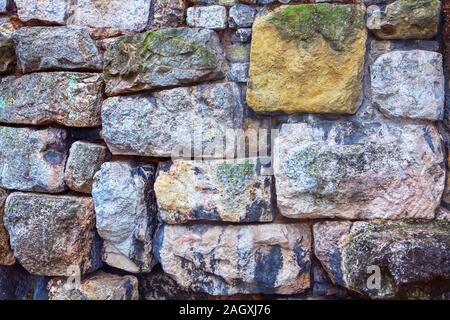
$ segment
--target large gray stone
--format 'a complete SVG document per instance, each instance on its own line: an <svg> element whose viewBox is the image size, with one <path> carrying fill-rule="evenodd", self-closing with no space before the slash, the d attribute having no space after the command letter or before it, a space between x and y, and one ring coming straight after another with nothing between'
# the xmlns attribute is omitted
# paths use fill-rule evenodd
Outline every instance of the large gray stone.
<svg viewBox="0 0 450 320"><path fill-rule="evenodd" d="M18 77L12 76L2 79L0 83L0 121L15 124L29 124L40 125L57 123L66 126L83 127L91 127L100 126L101 122L100 113L101 109L103 80L101 74L91 73L67 72L51 72L47 73L34 73Z"/></svg>
<svg viewBox="0 0 450 320"><path fill-rule="evenodd" d="M61 192L65 190L64 179L64 169L68 147L66 130L62 129L40 129L4 127L0 127L0 187L16 190L45 192L52 193Z"/></svg>
<svg viewBox="0 0 450 320"><path fill-rule="evenodd" d="M79 288L75 287L72 283L63 278L55 278L49 281L48 285L49 295L49 300L139 300L138 281L136 277L129 275L122 276L113 274L109 274L102 271L97 272L89 275L85 278L81 280Z"/></svg>
<svg viewBox="0 0 450 320"><path fill-rule="evenodd" d="M65 23L70 11L71 0L14 0L20 20L27 22L30 21L38 21L46 23L57 24L65 24Z"/></svg>
<svg viewBox="0 0 450 320"><path fill-rule="evenodd" d="M187 14L186 21L189 26L199 28L205 28L209 29L222 30L227 27L227 12L225 6L214 5L209 6L188 7Z"/></svg>
<svg viewBox="0 0 450 320"><path fill-rule="evenodd" d="M67 186L72 190L84 193L91 193L93 180L95 174L100 168L103 163L108 159L110 155L106 146L99 144L80 141L76 141L71 147L65 169L65 175L64 179Z"/></svg>
<svg viewBox="0 0 450 320"><path fill-rule="evenodd" d="M437 295L441 289L450 290L450 223L444 222L333 222L328 221L319 223L314 225L314 239L315 255L319 259L334 283L365 294L373 298L411 297L415 295L415 286L419 283L419 289L428 294ZM377 283L372 281L377 267L380 272L379 287L373 286Z"/></svg>
<svg viewBox="0 0 450 320"><path fill-rule="evenodd" d="M250 6L243 4L237 4L230 8L229 15L229 26L232 28L242 28L251 27L255 18L257 13L256 9Z"/></svg>
<svg viewBox="0 0 450 320"><path fill-rule="evenodd" d="M152 254L152 238L154 231L154 224L156 220L156 203L153 192L153 186L155 171L155 165L145 165L139 166L123 162L107 162L102 165L100 170L95 175L92 193L94 200L96 215L96 224L98 232L103 241L103 260L111 266L135 273L150 272L156 262Z"/></svg>
<svg viewBox="0 0 450 320"><path fill-rule="evenodd" d="M124 36L109 45L105 53L105 65L104 70L106 85L106 91L108 95L117 95L122 93L183 85L222 78L224 77L224 55L217 34L210 30L190 28L170 28L153 31L131 36Z"/></svg>
<svg viewBox="0 0 450 320"><path fill-rule="evenodd" d="M227 129L237 129L242 127L243 109L239 87L233 83L220 83L178 88L156 92L151 96L129 96L108 98L103 104L102 113L103 136L112 154L135 155L161 157L169 157L182 148L188 149L188 157L191 153L191 144L194 140L196 152L202 152L207 153L219 144L219 148L210 153L218 157L224 157L223 140Z"/></svg>
<svg viewBox="0 0 450 320"><path fill-rule="evenodd" d="M92 198L62 195L58 196L41 194L19 193L12 193L7 200L5 206L4 222L10 236L11 246L16 257L24 268L32 274L54 276L70 276L78 269L81 274L92 272L101 266L100 250L101 244L95 231L95 216Z"/></svg>
<svg viewBox="0 0 450 320"><path fill-rule="evenodd" d="M433 125L396 124L373 122L362 124L347 122L325 122L313 124L287 124L282 126L279 135L275 140L274 163L278 207L282 215L293 218L398 219L433 219L445 185L445 171L443 163L444 158L439 133Z"/></svg>
<svg viewBox="0 0 450 320"><path fill-rule="evenodd" d="M19 69L24 73L28 73L38 71L72 70L78 70L91 71L102 70L102 62L98 50L87 29L73 26L69 27L39 27L21 28L14 32L12 38L15 43Z"/></svg>
<svg viewBox="0 0 450 320"><path fill-rule="evenodd" d="M149 16L151 0L77 0L73 15L69 21L74 24L99 29L117 29L121 31L140 32L147 26Z"/></svg>
<svg viewBox="0 0 450 320"><path fill-rule="evenodd" d="M167 223L182 223L193 220L205 220L239 222L271 222L274 217L274 207L272 195L272 177L261 175L261 164L255 157L237 160L215 160L201 161L179 160L161 164L155 184L155 190L161 219Z"/></svg>
<svg viewBox="0 0 450 320"><path fill-rule="evenodd" d="M164 272L177 281L181 287L190 289L196 292L205 292L212 295L225 295L258 293L273 294L293 294L302 292L310 287L310 267L311 235L310 226L303 224L260 224L262 225L224 226L202 225L187 226L173 225L165 225L159 228L155 238L154 251L161 263Z"/></svg>
<svg viewBox="0 0 450 320"><path fill-rule="evenodd" d="M372 101L386 116L418 119L435 120L442 120L444 112L445 92L445 80L443 70L443 59L441 53L419 50L413 50L411 51L395 51L383 54L375 61L371 68Z"/></svg>
<svg viewBox="0 0 450 320"><path fill-rule="evenodd" d="M439 0L398 0L386 5L378 5L369 6L367 10L367 27L378 37L382 39L428 39L432 38L438 33L439 27L441 4Z"/></svg>

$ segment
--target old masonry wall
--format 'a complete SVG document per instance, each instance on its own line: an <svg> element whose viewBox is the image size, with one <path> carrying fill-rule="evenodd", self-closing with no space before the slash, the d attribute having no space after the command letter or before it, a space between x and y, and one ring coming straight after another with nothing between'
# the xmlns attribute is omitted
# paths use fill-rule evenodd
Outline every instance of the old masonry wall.
<svg viewBox="0 0 450 320"><path fill-rule="evenodd" d="M0 299L203 299L368 298L449 299L450 287L450 196L447 171L449 132L450 1L426 0L281 1L269 0L0 0ZM259 154L238 152L245 146L259 149Z"/></svg>

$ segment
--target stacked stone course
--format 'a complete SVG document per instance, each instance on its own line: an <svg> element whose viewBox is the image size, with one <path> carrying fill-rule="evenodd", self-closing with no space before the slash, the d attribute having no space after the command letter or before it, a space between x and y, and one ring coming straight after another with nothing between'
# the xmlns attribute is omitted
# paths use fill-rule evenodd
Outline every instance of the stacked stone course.
<svg viewBox="0 0 450 320"><path fill-rule="evenodd" d="M18 299L91 300L267 298L274 299L397 298L420 299L450 299L450 180L448 176L450 57L450 1L431 0L283 0L0 0L0 299ZM224 141L228 132L257 133L258 145L268 144L269 153L239 154L247 140ZM272 137L263 136L272 129Z"/></svg>

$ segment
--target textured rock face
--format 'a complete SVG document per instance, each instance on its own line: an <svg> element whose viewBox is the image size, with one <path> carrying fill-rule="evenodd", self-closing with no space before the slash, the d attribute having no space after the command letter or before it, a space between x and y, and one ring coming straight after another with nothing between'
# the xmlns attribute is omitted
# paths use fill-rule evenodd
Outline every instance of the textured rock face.
<svg viewBox="0 0 450 320"><path fill-rule="evenodd" d="M28 21L41 21L45 23L58 24L64 24L69 13L70 5L71 0L14 0L20 20L27 22Z"/></svg>
<svg viewBox="0 0 450 320"><path fill-rule="evenodd" d="M108 159L109 153L106 146L98 144L79 141L73 143L71 147L65 169L65 175L64 179L67 186L72 190L84 193L91 193L92 189L93 178L95 174L100 168L103 163Z"/></svg>
<svg viewBox="0 0 450 320"><path fill-rule="evenodd" d="M15 263L15 259L13 253L10 248L9 243L9 236L4 226L3 220L4 210L4 204L7 198L7 194L5 190L0 189L0 265L12 265Z"/></svg>
<svg viewBox="0 0 450 320"><path fill-rule="evenodd" d="M326 123L320 124L288 124L282 126L279 136L275 141L274 162L278 207L282 215L293 218L337 217L351 219L371 219L375 218L394 219L433 219L435 210L439 204L445 182L445 171L443 167L443 155L439 134L433 125L423 125L367 123L363 126L350 123Z"/></svg>
<svg viewBox="0 0 450 320"><path fill-rule="evenodd" d="M273 220L274 214L274 207L272 201L272 176L262 176L258 169L261 165L255 157L241 160L224 160L198 161L176 160L172 162L161 164L155 186L155 190L161 219L167 223L181 223L193 220L208 220L238 222L269 222Z"/></svg>
<svg viewBox="0 0 450 320"><path fill-rule="evenodd" d="M7 10L7 0L0 0L0 13L5 13Z"/></svg>
<svg viewBox="0 0 450 320"><path fill-rule="evenodd" d="M241 4L238 4L230 8L229 15L229 27L240 28L251 27L255 18L257 11L256 9L250 6Z"/></svg>
<svg viewBox="0 0 450 320"><path fill-rule="evenodd" d="M256 19L253 28L249 82L247 90L247 102L256 112L268 112L280 110L289 113L299 112L318 113L354 113L360 105L366 36L363 7L355 5L313 4L299 4L301 5L284 6L267 15Z"/></svg>
<svg viewBox="0 0 450 320"><path fill-rule="evenodd" d="M139 300L138 281L136 277L130 275L122 276L106 273L102 271L98 271L82 280L79 288L72 288L66 283L65 279L56 278L51 280L48 285L49 293L49 300Z"/></svg>
<svg viewBox="0 0 450 320"><path fill-rule="evenodd" d="M25 299L28 293L30 292L32 284L32 278L24 269L17 265L15 266L0 266L0 300L21 300Z"/></svg>
<svg viewBox="0 0 450 320"><path fill-rule="evenodd" d="M116 95L122 93L181 85L222 78L223 74L224 55L221 48L217 34L210 30L190 28L169 28L121 38L109 46L105 54L105 66L104 70L106 85L106 91L108 95Z"/></svg>
<svg viewBox="0 0 450 320"><path fill-rule="evenodd" d="M152 188L156 168L152 165L140 166L133 166L128 163L118 163L108 162L103 164L100 171L95 175L92 193L94 199L96 215L96 224L98 232L103 241L103 260L111 266L131 272L149 272L156 263L152 254L152 238L154 231L154 225L156 213L156 205Z"/></svg>
<svg viewBox="0 0 450 320"><path fill-rule="evenodd" d="M370 6L367 10L368 15L367 22L367 27L378 37L382 39L429 39L434 37L437 33L439 28L440 12L441 4L439 0L398 0L384 7L380 6Z"/></svg>
<svg viewBox="0 0 450 320"><path fill-rule="evenodd" d="M105 28L118 29L122 31L131 31L138 32L143 30L147 25L150 8L150 0L113 0L77 0L76 8L72 19L74 24L100 29Z"/></svg>
<svg viewBox="0 0 450 320"><path fill-rule="evenodd" d="M153 21L156 26L160 28L165 28L178 27L183 25L185 16L184 11L186 7L186 4L184 0L154 0L153 2L154 21Z"/></svg>
<svg viewBox="0 0 450 320"><path fill-rule="evenodd" d="M10 33L5 31L0 27L0 55L2 58L0 61L0 75L5 74L13 72L15 67L16 62L16 58L14 46L14 43L10 36Z"/></svg>
<svg viewBox="0 0 450 320"><path fill-rule="evenodd" d="M325 222L314 225L315 253L335 283L368 295L374 298L386 298L409 294L408 287L418 283L432 283L434 279L443 283L450 279L450 224L443 222L371 222ZM369 288L366 283L373 271L368 271L370 266L379 266L381 273L380 289Z"/></svg>
<svg viewBox="0 0 450 320"><path fill-rule="evenodd" d="M221 83L171 89L157 92L152 97L138 96L115 97L107 99L103 105L102 114L103 136L112 154L129 154L149 156L169 157L182 148L189 149L188 153L190 157L191 144L193 140L195 150L206 153L217 145L220 146L215 151L217 157L223 157L225 151L220 149L221 144L227 129L242 128L243 106L238 85L232 83Z"/></svg>
<svg viewBox="0 0 450 320"><path fill-rule="evenodd" d="M94 271L101 266L100 251L101 245L95 232L95 219L93 202L91 198L85 197L44 195L23 193L12 193L7 200L5 206L4 222L10 236L11 246L16 257L24 268L31 273L37 275L60 276L68 276L72 274L74 268L79 267L82 274Z"/></svg>
<svg viewBox="0 0 450 320"><path fill-rule="evenodd" d="M14 32L13 39L16 45L17 58L19 67L23 73L28 73L37 71L58 70L102 70L102 63L99 54L94 42L91 38L87 29L73 27L41 27L21 28Z"/></svg>
<svg viewBox="0 0 450 320"><path fill-rule="evenodd" d="M68 146L66 140L67 134L64 129L44 129L40 130L27 128L0 127L0 187L16 190L45 192L52 193L62 192L65 188L64 183L64 167L66 159Z"/></svg>
<svg viewBox="0 0 450 320"><path fill-rule="evenodd" d="M187 16L186 20L188 25L192 27L213 29L217 30L221 30L226 28L227 24L227 12L225 6L219 6L211 5L213 6L197 7L189 7L187 10Z"/></svg>
<svg viewBox="0 0 450 320"><path fill-rule="evenodd" d="M103 82L100 74L71 72L52 72L48 73L35 73L18 77L13 76L4 78L0 83L0 121L15 124L29 124L40 125L54 123L67 126L86 127L100 126L100 115L102 96L102 88Z"/></svg>
<svg viewBox="0 0 450 320"><path fill-rule="evenodd" d="M395 51L384 54L377 59L371 68L372 101L386 116L432 120L443 120L445 96L445 80L443 72L442 56L440 53L418 50L411 51Z"/></svg>
<svg viewBox="0 0 450 320"><path fill-rule="evenodd" d="M170 226L166 225L158 229L155 241L155 254L160 261L164 272L176 280L179 285L197 292L204 292L214 295L224 295L258 293L269 293L292 294L301 292L310 287L310 264L311 236L309 226L301 224L271 224L267 225L226 226L213 226L205 225L183 226Z"/></svg>

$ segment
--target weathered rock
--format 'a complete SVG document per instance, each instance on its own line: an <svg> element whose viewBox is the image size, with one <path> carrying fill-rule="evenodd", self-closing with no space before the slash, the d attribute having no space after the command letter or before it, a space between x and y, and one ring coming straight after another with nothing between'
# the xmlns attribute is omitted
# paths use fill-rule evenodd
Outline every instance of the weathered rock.
<svg viewBox="0 0 450 320"><path fill-rule="evenodd" d="M178 160L161 164L155 186L155 190L161 219L167 223L182 223L192 220L205 220L239 222L268 222L274 219L274 206L272 196L272 177L261 175L260 169L261 164L257 158L248 158L237 160L218 160L200 161Z"/></svg>
<svg viewBox="0 0 450 320"><path fill-rule="evenodd" d="M186 2L183 0L153 0L153 13L154 19L153 23L159 28L166 28L179 27L183 25L185 16L184 12L186 7Z"/></svg>
<svg viewBox="0 0 450 320"><path fill-rule="evenodd" d="M225 48L226 58L229 62L236 63L249 62L250 58L250 45L246 44L242 45L243 44L234 44L230 45Z"/></svg>
<svg viewBox="0 0 450 320"><path fill-rule="evenodd" d="M92 272L101 266L100 250L101 244L95 232L95 217L92 199L88 197L79 197L63 195L59 196L39 194L21 193L12 193L7 200L5 206L4 222L10 236L11 246L16 257L22 266L29 272L36 275L61 276L68 276L73 274L73 270L79 269L81 274Z"/></svg>
<svg viewBox="0 0 450 320"><path fill-rule="evenodd" d="M443 61L441 53L419 50L413 50L411 51L396 51L384 54L377 59L371 68L372 101L386 116L418 119L435 120L443 120L445 97L445 80L443 70Z"/></svg>
<svg viewBox="0 0 450 320"><path fill-rule="evenodd" d="M289 6L283 6L267 15L258 17L253 24L252 44L250 60L249 81L247 92L247 104L257 112L270 112L279 110L289 113L297 112L350 114L355 113L361 103L363 70L366 38L366 30L364 26L364 8L358 5L316 4L300 4Z"/></svg>
<svg viewBox="0 0 450 320"><path fill-rule="evenodd" d="M4 208L4 204L8 195L6 191L0 188L0 265L11 265L15 264L15 259L13 253L10 248L9 243L9 237L7 232L4 226L3 220Z"/></svg>
<svg viewBox="0 0 450 320"><path fill-rule="evenodd" d="M45 192L52 193L62 192L65 188L64 181L64 169L68 147L66 138L68 133L63 129L44 129L40 130L36 129L26 128L0 127L0 187L16 190Z"/></svg>
<svg viewBox="0 0 450 320"><path fill-rule="evenodd" d="M156 203L153 192L153 186L155 171L155 165L134 166L129 163L121 163L107 162L102 165L100 170L95 175L92 193L94 200L96 215L96 224L98 233L103 240L103 260L111 266L135 273L144 272L150 272L156 262L152 254L152 239L156 214Z"/></svg>
<svg viewBox="0 0 450 320"><path fill-rule="evenodd" d="M251 27L255 18L257 11L256 9L250 6L243 4L237 4L230 8L229 15L229 26L232 28L240 28Z"/></svg>
<svg viewBox="0 0 450 320"><path fill-rule="evenodd" d="M445 170L443 164L443 153L439 133L433 125L396 124L372 122L362 124L347 122L325 122L314 124L284 124L275 142L274 161L278 207L282 215L292 218L330 218L335 217L349 219L433 219L435 210L439 205L445 182Z"/></svg>
<svg viewBox="0 0 450 320"><path fill-rule="evenodd" d="M250 28L240 28L239 30L238 28L232 36L232 42L235 43L248 43L251 41L252 29Z"/></svg>
<svg viewBox="0 0 450 320"><path fill-rule="evenodd" d="M138 32L143 30L147 26L150 10L150 4L151 0L123 0L119 1L103 0L77 0L75 11L71 20L72 24L101 29L117 29L121 31L129 31Z"/></svg>
<svg viewBox="0 0 450 320"><path fill-rule="evenodd" d="M15 68L16 62L16 58L14 46L14 43L11 37L12 30L8 28L2 26L0 28L0 57L3 57L0 60L0 75L7 74L13 72Z"/></svg>
<svg viewBox="0 0 450 320"><path fill-rule="evenodd" d="M310 267L311 233L308 225L300 224L260 224L262 225L224 226L198 225L190 226L164 225L159 228L155 238L154 251L161 263L164 272L177 281L181 287L188 288L196 292L205 292L212 295L223 295L259 293L265 293L292 294L301 292L310 287Z"/></svg>
<svg viewBox="0 0 450 320"><path fill-rule="evenodd" d="M207 294L195 293L190 290L181 288L176 281L163 272L161 271L152 271L151 273L139 275L139 288L140 298L144 300L196 300L198 299L207 300Z"/></svg>
<svg viewBox="0 0 450 320"><path fill-rule="evenodd" d="M7 10L8 0L0 0L0 13L4 13L8 11Z"/></svg>
<svg viewBox="0 0 450 320"><path fill-rule="evenodd" d="M248 78L248 74L249 64L247 63L234 63L230 65L230 69L227 75L227 79L230 81L245 83L247 82Z"/></svg>
<svg viewBox="0 0 450 320"><path fill-rule="evenodd" d="M439 0L398 0L386 6L380 6L374 5L368 7L367 12L368 16L367 21L367 26L378 38L385 39L429 39L434 37L437 33L439 29L440 13L441 4Z"/></svg>
<svg viewBox="0 0 450 320"><path fill-rule="evenodd" d="M227 12L225 6L214 5L209 6L191 7L187 8L187 14L186 21L189 26L199 28L203 28L219 30L225 29L227 26Z"/></svg>
<svg viewBox="0 0 450 320"><path fill-rule="evenodd" d="M77 288L71 283L66 281L66 279L57 278L51 279L48 285L49 293L49 300L139 300L138 281L136 277L129 275L122 276L106 273L102 271L99 271L81 280L79 288Z"/></svg>
<svg viewBox="0 0 450 320"><path fill-rule="evenodd" d="M65 175L64 179L67 186L72 190L84 193L91 193L92 189L93 178L95 174L100 168L103 163L108 160L109 154L108 149L104 146L99 144L79 141L76 141L71 147L65 169Z"/></svg>
<svg viewBox="0 0 450 320"><path fill-rule="evenodd" d="M45 23L54 24L65 24L67 18L70 10L70 6L71 0L14 0L15 4L17 8L17 12L19 19L26 22L31 21L40 21Z"/></svg>
<svg viewBox="0 0 450 320"><path fill-rule="evenodd" d="M194 5L210 6L211 5L220 5L228 7L230 7L234 5L239 1L237 0L189 0L190 3Z"/></svg>
<svg viewBox="0 0 450 320"><path fill-rule="evenodd" d="M372 40L370 43L370 54L369 58L370 66L378 58L382 55L389 52L396 51L404 51L421 50L439 52L440 50L440 45L439 41L431 40L399 40L395 41L385 40Z"/></svg>
<svg viewBox="0 0 450 320"><path fill-rule="evenodd" d="M123 36L109 46L105 54L105 72L106 90L108 95L116 95L122 93L182 85L223 78L224 55L220 45L218 36L212 30L185 28L168 28L131 36Z"/></svg>
<svg viewBox="0 0 450 320"><path fill-rule="evenodd" d="M22 268L18 264L13 266L0 266L0 300L25 300L30 291L32 286L32 277Z"/></svg>
<svg viewBox="0 0 450 320"><path fill-rule="evenodd" d="M28 73L38 71L70 70L102 70L102 63L96 46L89 34L88 29L72 26L70 27L41 27L21 28L14 32L12 38L15 42L19 69L24 73Z"/></svg>
<svg viewBox="0 0 450 320"><path fill-rule="evenodd" d="M218 144L219 148L215 150L215 156L222 158L225 152L220 146L228 129L237 129L242 127L243 107L238 86L233 83L220 83L170 89L154 93L153 97L139 96L114 97L106 100L103 105L102 114L103 136L111 152L115 154L167 157L178 154L181 149L186 149L189 157L191 153L191 143L194 142L195 151L206 154Z"/></svg>
<svg viewBox="0 0 450 320"><path fill-rule="evenodd" d="M72 72L50 72L48 73L35 73L18 77L11 76L3 79L0 83L0 121L8 123L41 125L55 123L67 126L84 127L100 126L101 122L100 114L101 108L103 80L101 74Z"/></svg>
<svg viewBox="0 0 450 320"><path fill-rule="evenodd" d="M314 236L315 254L335 283L376 298L387 298L411 294L407 288L421 282L424 288L428 285L433 285L433 281L444 283L450 279L450 224L443 222L322 222L314 225ZM367 285L370 281L369 277L374 274L374 267L380 269L380 285L378 289Z"/></svg>

